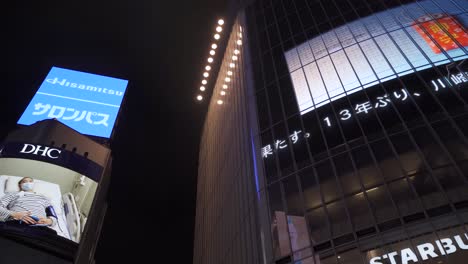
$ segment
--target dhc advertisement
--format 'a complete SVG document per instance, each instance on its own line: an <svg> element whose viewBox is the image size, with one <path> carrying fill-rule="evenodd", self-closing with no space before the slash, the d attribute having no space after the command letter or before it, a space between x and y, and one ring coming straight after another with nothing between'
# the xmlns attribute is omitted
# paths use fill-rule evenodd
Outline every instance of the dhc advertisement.
<svg viewBox="0 0 468 264"><path fill-rule="evenodd" d="M54 118L83 134L100 137L109 138L119 111L128 82L127 80L120 79L87 73L66 69L56 67L52 67L44 82L43 82L17 123L23 125L30 125L38 121Z"/></svg>
<svg viewBox="0 0 468 264"><path fill-rule="evenodd" d="M9 142L0 146L0 234L14 237L32 243L63 246L70 242L79 243L95 198L103 168L89 159L70 151L52 146L23 142Z"/></svg>
<svg viewBox="0 0 468 264"><path fill-rule="evenodd" d="M371 87L377 84L435 66L447 64L467 59L468 35L466 28L468 24L468 17L461 12L462 8L467 8L467 1L459 0L448 1L444 0L423 0L384 11L343 25L315 37L285 52L285 56L288 66L300 111L304 114L326 104L348 95Z"/></svg>

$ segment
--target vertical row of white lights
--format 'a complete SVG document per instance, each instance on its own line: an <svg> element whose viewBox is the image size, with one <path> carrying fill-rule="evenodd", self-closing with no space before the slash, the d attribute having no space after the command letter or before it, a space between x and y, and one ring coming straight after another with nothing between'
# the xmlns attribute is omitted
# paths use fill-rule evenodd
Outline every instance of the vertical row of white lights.
<svg viewBox="0 0 468 264"><path fill-rule="evenodd" d="M213 36L214 40L215 38L215 43L211 44L211 48L209 52L209 56L207 59L207 64L204 69L203 76L204 77L201 82L202 85L200 86L199 90L203 93L206 89L206 85L208 84L208 80L207 80L210 75L209 73L212 68L210 64L212 64L214 60L213 57L216 53L216 50L218 46L216 43L221 37L220 33L221 33L223 29L222 26L224 25L224 21L223 19L219 19L216 26L216 32ZM200 94L196 97L198 101L202 101L203 100L203 96L204 95Z"/></svg>
<svg viewBox="0 0 468 264"><path fill-rule="evenodd" d="M239 59L242 42L242 28L243 27L239 26L238 38L235 39L234 49L233 54L229 63L229 67L227 69L225 73L225 77L224 82L222 86L223 90L222 89L220 93L221 97L226 95L226 91L229 87L229 82L230 84L233 78L233 71L236 66L236 62ZM220 99L216 101L219 105L223 104L223 101L224 100Z"/></svg>

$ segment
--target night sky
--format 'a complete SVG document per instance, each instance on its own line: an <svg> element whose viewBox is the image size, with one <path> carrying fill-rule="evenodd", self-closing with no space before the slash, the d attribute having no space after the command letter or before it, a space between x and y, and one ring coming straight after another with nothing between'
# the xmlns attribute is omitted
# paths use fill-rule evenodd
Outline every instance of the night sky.
<svg viewBox="0 0 468 264"><path fill-rule="evenodd" d="M225 15L225 0L145 1L101 1L14 1L13 5L2 7L2 75L0 128L0 140L17 127L17 121L52 66L59 67L129 80L127 93L112 147L114 159L113 171L109 195L110 206L96 253L97 263L107 263L111 260L122 264L127 260L140 261L152 259L151 264L166 261L173 263L192 263L192 256L199 139L207 105L196 102L195 97L217 20Z"/></svg>

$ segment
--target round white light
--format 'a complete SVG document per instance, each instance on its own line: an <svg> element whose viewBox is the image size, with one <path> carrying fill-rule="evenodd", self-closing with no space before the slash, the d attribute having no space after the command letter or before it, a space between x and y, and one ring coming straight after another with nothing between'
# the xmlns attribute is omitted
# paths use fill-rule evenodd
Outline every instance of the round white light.
<svg viewBox="0 0 468 264"><path fill-rule="evenodd" d="M228 71L227 73L228 75L232 75L233 74L232 71Z"/></svg>
<svg viewBox="0 0 468 264"><path fill-rule="evenodd" d="M198 95L197 98L198 101L200 101L204 98L200 95Z"/></svg>
<svg viewBox="0 0 468 264"><path fill-rule="evenodd" d="M222 87L224 88L222 89L227 89L229 87L225 84L224 83Z"/></svg>
<svg viewBox="0 0 468 264"><path fill-rule="evenodd" d="M208 77L209 76L208 72L204 72L203 75L204 77Z"/></svg>
<svg viewBox="0 0 468 264"><path fill-rule="evenodd" d="M219 32L223 31L222 30L222 28L223 27L220 26L216 27L216 31Z"/></svg>
<svg viewBox="0 0 468 264"><path fill-rule="evenodd" d="M232 60L236 61L238 58L238 57L234 55L233 57L232 55Z"/></svg>
<svg viewBox="0 0 468 264"><path fill-rule="evenodd" d="M230 66L232 68L236 67L235 66L235 64L234 63L230 63L229 67Z"/></svg>
<svg viewBox="0 0 468 264"><path fill-rule="evenodd" d="M209 54L210 52L210 55L215 55L215 51L214 50L210 50Z"/></svg>
<svg viewBox="0 0 468 264"><path fill-rule="evenodd" d="M210 57L206 60L210 63L214 62L213 61L213 58Z"/></svg>
<svg viewBox="0 0 468 264"><path fill-rule="evenodd" d="M228 77L226 77L225 80L226 82L230 82L231 79Z"/></svg>
<svg viewBox="0 0 468 264"><path fill-rule="evenodd" d="M216 49L217 47L217 45L216 44L212 44L211 47L212 49Z"/></svg>
<svg viewBox="0 0 468 264"><path fill-rule="evenodd" d="M207 81L206 80L202 80L202 84L206 85L207 83Z"/></svg>
<svg viewBox="0 0 468 264"><path fill-rule="evenodd" d="M215 34L214 37L217 41L220 37L220 35L219 34Z"/></svg>
<svg viewBox="0 0 468 264"><path fill-rule="evenodd" d="M224 21L225 20L222 19L218 20L218 24L221 25L225 24L224 23Z"/></svg>
<svg viewBox="0 0 468 264"><path fill-rule="evenodd" d="M211 70L211 68L208 64L205 68L207 71Z"/></svg>
<svg viewBox="0 0 468 264"><path fill-rule="evenodd" d="M222 100L218 100L217 102L219 105L223 104L223 101Z"/></svg>
<svg viewBox="0 0 468 264"><path fill-rule="evenodd" d="M242 41L239 39L238 41L237 39L237 44L240 45L242 45Z"/></svg>
<svg viewBox="0 0 468 264"><path fill-rule="evenodd" d="M235 49L237 50L234 50L234 54L239 54L240 53L239 50Z"/></svg>
<svg viewBox="0 0 468 264"><path fill-rule="evenodd" d="M200 86L200 90L203 91L205 91L205 87L204 86Z"/></svg>
<svg viewBox="0 0 468 264"><path fill-rule="evenodd" d="M226 93L225 91L221 91L220 93L223 97Z"/></svg>
<svg viewBox="0 0 468 264"><path fill-rule="evenodd" d="M239 37L242 38L242 33L239 33Z"/></svg>

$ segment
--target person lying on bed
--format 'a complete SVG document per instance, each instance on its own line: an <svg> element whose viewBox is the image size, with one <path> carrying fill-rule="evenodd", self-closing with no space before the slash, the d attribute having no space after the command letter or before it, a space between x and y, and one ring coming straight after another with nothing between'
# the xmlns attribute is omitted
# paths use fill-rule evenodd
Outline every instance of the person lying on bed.
<svg viewBox="0 0 468 264"><path fill-rule="evenodd" d="M7 194L0 199L0 221L25 225L55 226L57 218L50 200L44 195L35 193L33 190L34 186L34 180L30 177L25 177L20 180L18 184L21 191Z"/></svg>

